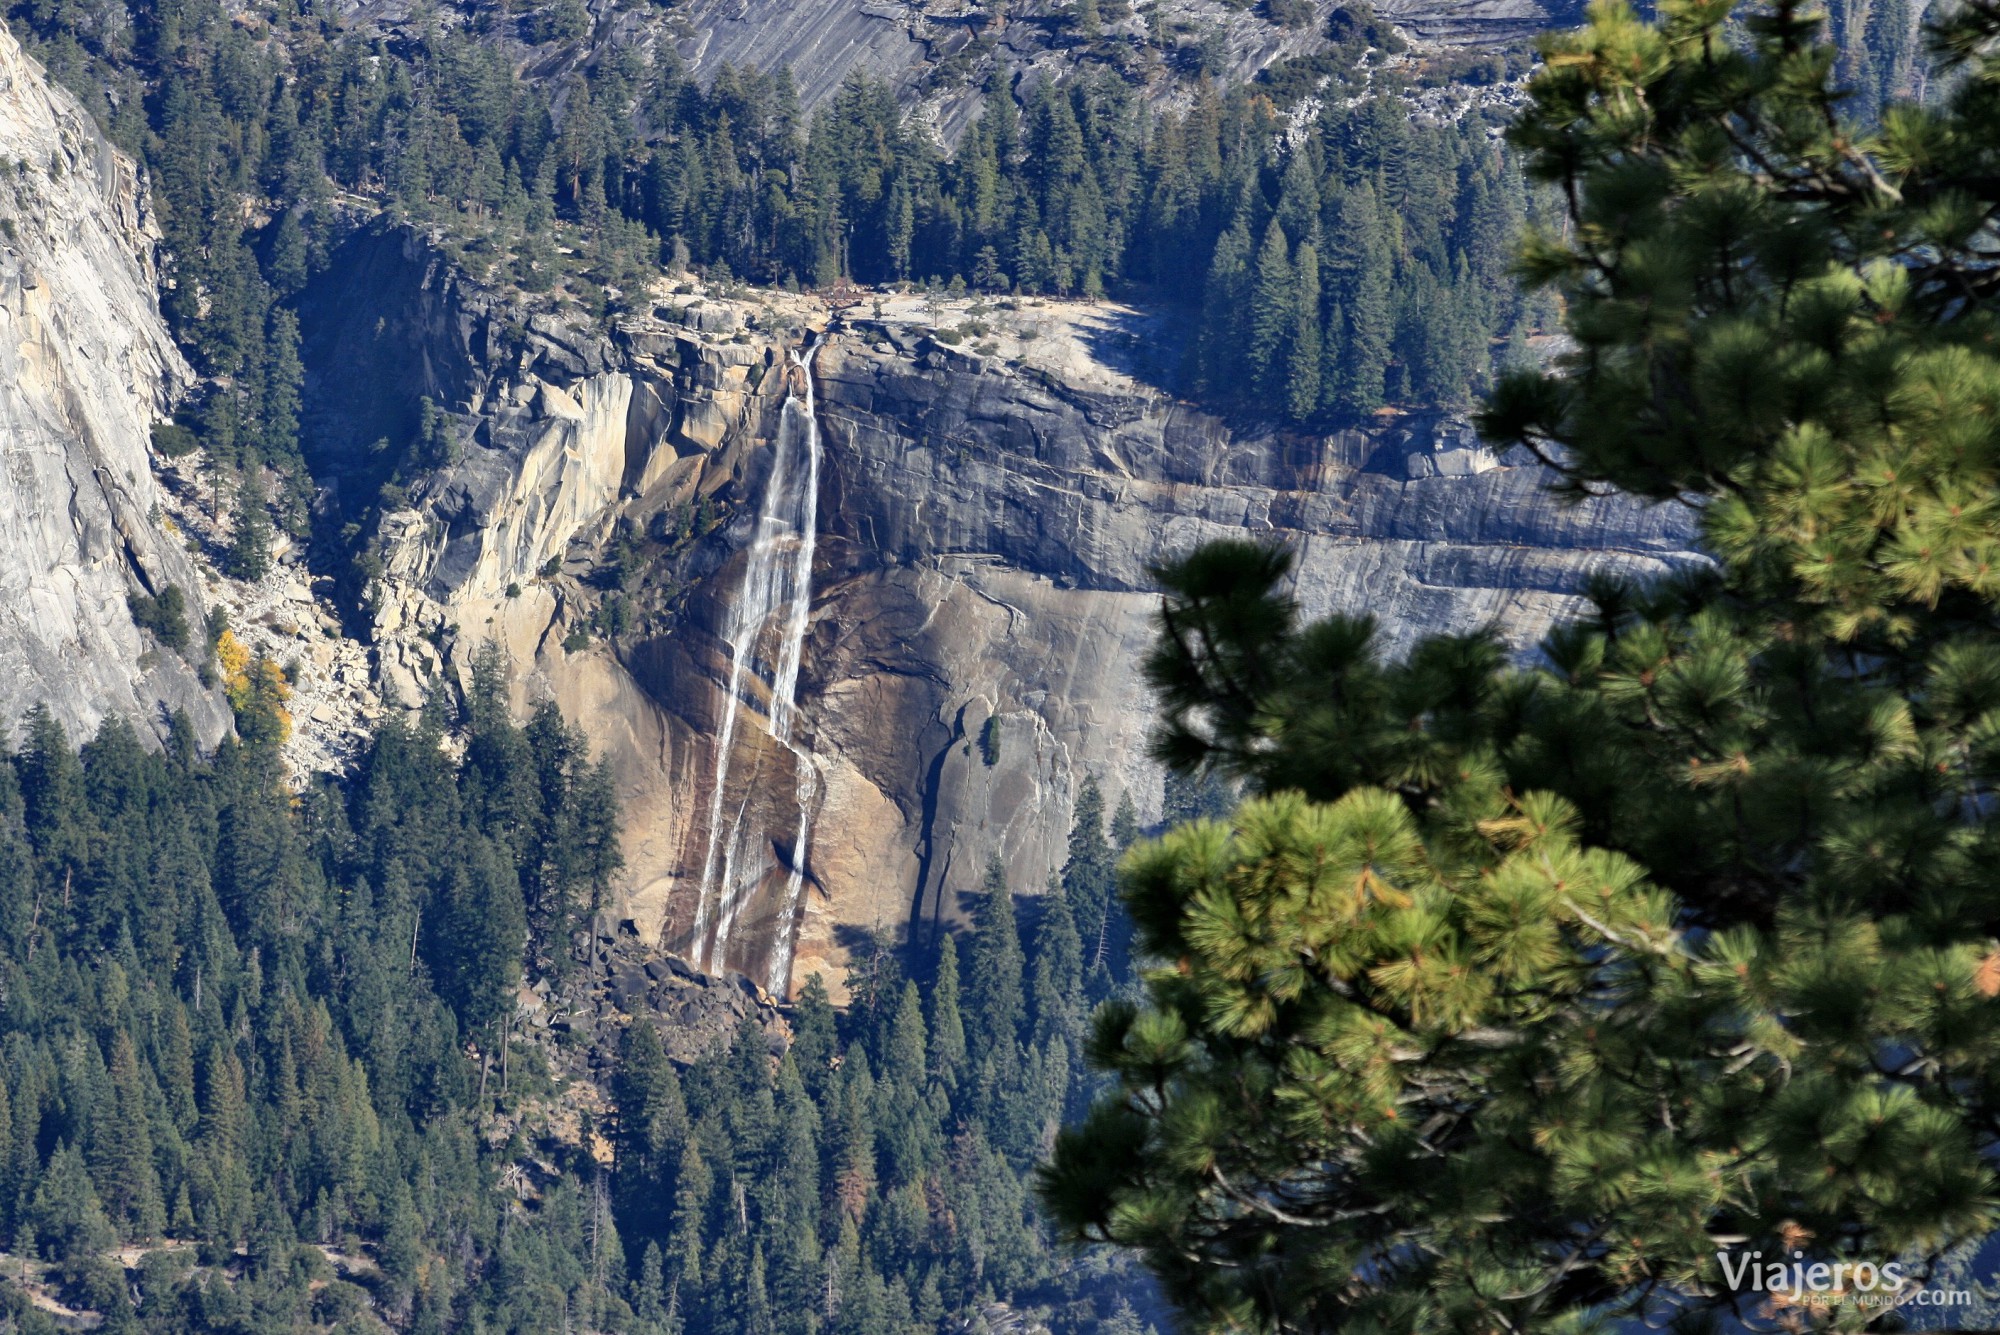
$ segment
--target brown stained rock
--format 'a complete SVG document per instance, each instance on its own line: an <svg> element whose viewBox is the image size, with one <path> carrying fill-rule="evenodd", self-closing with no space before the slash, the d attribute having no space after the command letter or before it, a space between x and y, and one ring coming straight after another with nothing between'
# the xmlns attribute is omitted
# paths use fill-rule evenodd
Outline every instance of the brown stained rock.
<svg viewBox="0 0 2000 1335"><path fill-rule="evenodd" d="M766 981L792 932L791 985L818 972L837 999L855 943L961 917L960 901L998 855L1016 893L1037 894L1062 863L1076 788L1095 775L1111 805L1130 793L1143 820L1159 811L1160 777L1144 746L1155 710L1139 682L1157 603L1148 567L1211 538L1251 535L1295 550L1304 612L1371 612L1391 653L1428 634L1494 625L1522 653L1573 610L1592 571L1654 576L1689 562L1690 516L1615 499L1569 508L1547 493L1542 470L1484 452L1463 417L1387 414L1365 428L1310 433L1221 418L1174 398L1157 369L1178 363L1172 324L1134 308L1035 299L977 309L993 351L974 363L931 337L933 310L923 298L889 296L824 341L814 365L824 447L812 616L802 660L800 740L819 777L800 904L784 903L796 826L797 760L747 734L725 808L754 801L766 865L719 966ZM730 389L739 368L779 364L800 329L828 323L811 298L770 293L731 303L707 290L618 321L603 343L536 324L519 356L496 362L463 333L502 318L476 290L409 280L406 328L432 331L402 361L459 369L480 404L468 434L494 442L427 483L407 521L384 535L388 570L376 633L385 676L434 664L461 682L480 643L498 642L514 664L516 707L551 698L613 766L625 823L620 905L647 940L688 950L703 865L720 697L730 655L715 632L735 591L783 400L780 375ZM715 526L702 537L656 539L632 602L637 624L614 643L564 644L604 600L601 582L537 572L552 552L581 575L602 566L615 525L671 535L700 495ZM431 274L429 263L359 262L359 274ZM938 328L975 318L969 299L935 311ZM719 425L691 444L690 413ZM977 744L991 717L996 755Z"/></svg>

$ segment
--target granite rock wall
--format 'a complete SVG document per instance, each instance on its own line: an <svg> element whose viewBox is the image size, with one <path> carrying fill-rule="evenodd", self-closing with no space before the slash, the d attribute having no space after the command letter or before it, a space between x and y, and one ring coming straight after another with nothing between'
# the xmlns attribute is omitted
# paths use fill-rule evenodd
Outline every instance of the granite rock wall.
<svg viewBox="0 0 2000 1335"><path fill-rule="evenodd" d="M12 732L28 707L45 703L75 739L87 737L107 715L127 717L145 737L161 735L168 711L185 710L203 739L212 743L229 725L228 710L181 656L135 625L127 599L180 589L192 622L202 606L199 580L182 542L160 518L159 492L149 462L151 426L164 420L189 374L158 311L153 253L157 237L135 167L105 140L73 96L51 83L10 33L0 29L0 738Z"/></svg>
<svg viewBox="0 0 2000 1335"><path fill-rule="evenodd" d="M616 765L627 817L622 911L671 948L685 947L701 876L727 647L717 633L735 591L783 396L785 352L824 330L814 365L825 446L814 601L800 685L803 740L821 771L793 980L820 969L835 983L860 936L953 917L996 855L1019 893L1037 893L1061 864L1076 791L1087 774L1150 817L1160 809L1160 774L1144 756L1152 708L1138 674L1157 604L1147 567L1208 539L1248 533L1293 548L1304 610L1373 613L1390 654L1431 633L1493 625L1522 653L1574 609L1587 574L1607 568L1644 578L1693 560L1689 512L1623 501L1559 504L1538 465L1491 455L1460 416L1409 415L1324 434L1225 420L1173 397L1146 369L1173 331L1156 315L1111 305L1030 301L976 313L990 333L972 349L937 338L968 315L892 298L864 319L796 295L663 294L650 312L611 320L604 335L491 303L424 258L418 239L382 235L364 244L400 247L401 288L308 308L342 312L308 331L307 350L348 348L357 330L405 342L382 351L451 412L464 457L425 481L378 529L383 573L365 609L385 695L413 705L435 680L461 681L479 644L499 643L514 666L519 707L552 698ZM774 753L771 767L736 765L726 806L752 803L767 843L773 889L747 904L724 965L762 979L784 914L776 893L794 857L793 763ZM316 394L341 400L368 366L317 359ZM379 276L388 260L369 251L354 272ZM623 600L623 629L607 634L606 607ZM707 533L685 532L691 512L715 516Z"/></svg>

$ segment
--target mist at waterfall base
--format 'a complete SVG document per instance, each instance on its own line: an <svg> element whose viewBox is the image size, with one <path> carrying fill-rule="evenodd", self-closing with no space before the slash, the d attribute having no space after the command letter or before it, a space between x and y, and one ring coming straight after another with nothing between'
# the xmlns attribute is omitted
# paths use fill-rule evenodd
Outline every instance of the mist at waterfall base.
<svg viewBox="0 0 2000 1335"><path fill-rule="evenodd" d="M792 354L787 396L741 585L727 608L720 636L730 651L730 663L716 745L706 847L690 948L696 967L719 968L744 908L778 861L754 814L760 770L753 770L732 807L727 790L739 749L757 737L742 733L747 723L793 757L797 821L765 985L781 996L787 987L805 882L806 853L820 784L816 758L793 739L798 723L797 685L810 608L821 453L811 374L817 340Z"/></svg>

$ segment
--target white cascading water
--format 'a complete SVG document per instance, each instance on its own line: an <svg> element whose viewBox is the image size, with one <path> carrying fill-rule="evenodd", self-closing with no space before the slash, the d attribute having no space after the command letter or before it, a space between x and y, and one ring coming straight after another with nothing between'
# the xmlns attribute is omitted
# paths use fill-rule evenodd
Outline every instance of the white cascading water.
<svg viewBox="0 0 2000 1335"><path fill-rule="evenodd" d="M798 716L796 689L810 610L821 447L815 408L811 365L818 341L790 356L804 388L790 390L782 412L773 458L741 588L727 610L722 636L731 649L730 675L717 748L706 852L693 932L694 963L705 968L719 965L738 917L766 871L753 822L746 822L752 795L746 790L731 819L724 820L724 804L739 718L745 706L755 710L760 702L744 694L754 672L760 682L768 672L769 694L762 721L770 738L796 758L798 822L767 986L781 995L788 982L796 920L803 893L807 843L819 783L815 759L791 740ZM759 649L767 640L775 643L760 656Z"/></svg>

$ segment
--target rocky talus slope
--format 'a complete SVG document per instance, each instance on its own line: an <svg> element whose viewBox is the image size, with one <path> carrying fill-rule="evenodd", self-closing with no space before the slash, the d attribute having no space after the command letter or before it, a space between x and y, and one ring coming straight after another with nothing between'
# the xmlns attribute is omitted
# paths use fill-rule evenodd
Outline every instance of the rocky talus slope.
<svg viewBox="0 0 2000 1335"><path fill-rule="evenodd" d="M30 704L45 702L74 735L87 735L107 714L127 715L144 731L158 731L166 710L186 709L204 738L213 741L228 725L227 709L181 657L135 625L127 599L181 589L191 619L201 605L194 568L180 541L160 520L159 495L149 464L149 432L188 373L158 313L153 256L155 235L134 167L105 141L72 96L50 83L9 33L0 29L0 726L10 731Z"/></svg>
<svg viewBox="0 0 2000 1335"><path fill-rule="evenodd" d="M737 588L783 399L785 353L825 329L815 363L824 448L814 600L803 656L800 739L820 774L793 982L821 969L835 982L858 935L951 915L996 855L1018 891L1034 893L1060 864L1074 795L1086 774L1157 813L1161 778L1143 755L1152 710L1137 669L1152 632L1149 564L1213 537L1248 533L1288 544L1300 555L1298 592L1308 612L1370 611L1393 651L1428 633L1494 625L1524 651L1576 602L1588 571L1658 574L1689 557L1690 516L1615 500L1566 509L1545 491L1541 469L1485 452L1462 418L1412 415L1326 436L1231 424L1172 398L1148 367L1172 361L1169 330L1124 307L1027 301L1009 309L894 301L834 314L807 297L663 293L650 313L593 327L509 310L456 278L405 234L360 238L306 307L312 398L326 412L391 367L450 411L460 457L379 524L380 572L366 603L386 695L413 704L437 677L460 678L480 643L499 643L517 669L520 703L551 697L616 762L627 810L625 912L671 947L686 947L699 891L728 648L716 635ZM732 762L727 810L747 804L770 862L720 963L766 978L795 844L793 761Z"/></svg>

